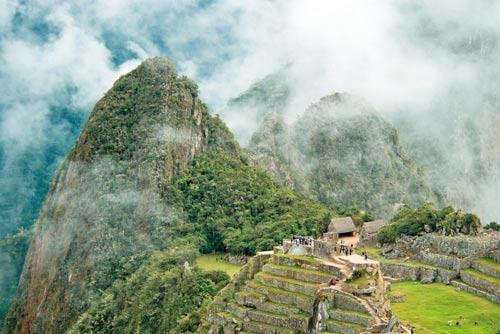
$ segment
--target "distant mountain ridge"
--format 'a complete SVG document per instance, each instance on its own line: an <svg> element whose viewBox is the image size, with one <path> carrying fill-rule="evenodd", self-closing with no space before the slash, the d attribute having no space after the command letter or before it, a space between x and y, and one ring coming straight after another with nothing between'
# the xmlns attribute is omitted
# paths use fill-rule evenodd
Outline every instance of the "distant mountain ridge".
<svg viewBox="0 0 500 334"><path fill-rule="evenodd" d="M359 208L372 211L379 215L387 218L393 213L393 206L403 203L418 205L426 201L434 201L442 205L442 197L437 191L433 190L422 171L418 168L400 144L397 130L380 116L367 102L348 94L335 93L323 98L309 108L291 125L286 124L283 116L276 113L268 114L260 129L253 135L249 147L259 165L263 166L282 182L310 195L324 204Z"/></svg>

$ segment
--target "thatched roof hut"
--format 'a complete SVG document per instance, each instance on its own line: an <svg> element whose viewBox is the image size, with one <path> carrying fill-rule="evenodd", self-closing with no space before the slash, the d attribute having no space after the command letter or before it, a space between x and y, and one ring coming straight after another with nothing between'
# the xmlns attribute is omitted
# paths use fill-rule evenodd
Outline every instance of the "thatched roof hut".
<svg viewBox="0 0 500 334"><path fill-rule="evenodd" d="M344 217L342 218L336 218L332 219L328 227L328 231L331 232L337 233L338 235L353 234L356 230L356 228L353 221L351 217Z"/></svg>

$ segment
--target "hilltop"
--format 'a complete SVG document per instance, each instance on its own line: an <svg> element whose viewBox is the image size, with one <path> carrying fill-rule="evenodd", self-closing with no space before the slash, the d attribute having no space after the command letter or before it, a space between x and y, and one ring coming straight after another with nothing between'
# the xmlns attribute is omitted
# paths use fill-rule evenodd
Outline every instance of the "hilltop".
<svg viewBox="0 0 500 334"><path fill-rule="evenodd" d="M443 199L439 192L432 187L423 170L417 166L402 146L396 129L370 106L366 101L345 93L334 93L313 104L292 124L287 124L283 115L276 113L268 113L262 124L252 137L249 148L258 164L264 167L280 181L302 192L309 194L322 203L332 206L354 207L374 212L379 216L388 218L394 212L393 207L403 203L417 206L429 200L442 205Z"/></svg>

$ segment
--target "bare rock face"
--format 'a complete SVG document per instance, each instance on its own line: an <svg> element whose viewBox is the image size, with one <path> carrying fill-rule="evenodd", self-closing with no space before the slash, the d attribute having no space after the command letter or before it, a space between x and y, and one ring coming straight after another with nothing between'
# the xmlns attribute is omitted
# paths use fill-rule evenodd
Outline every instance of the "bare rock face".
<svg viewBox="0 0 500 334"><path fill-rule="evenodd" d="M133 71L120 78L93 109L77 143L58 171L35 226L34 236L28 253L17 296L6 320L5 333L62 333L114 280L122 278L134 271L151 252L166 247L170 239L169 231L182 221L167 202L169 185L173 177L191 162L195 155L215 141L225 141L219 134L218 120L209 115L206 107L197 97L197 85L189 79L178 76L173 65L164 59L157 58L146 61Z"/></svg>

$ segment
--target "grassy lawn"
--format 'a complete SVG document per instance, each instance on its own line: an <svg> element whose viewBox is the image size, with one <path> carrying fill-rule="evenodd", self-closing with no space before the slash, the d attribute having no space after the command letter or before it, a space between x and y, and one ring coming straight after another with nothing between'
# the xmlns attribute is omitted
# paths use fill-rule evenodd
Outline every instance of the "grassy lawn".
<svg viewBox="0 0 500 334"><path fill-rule="evenodd" d="M489 333L496 334L500 329L500 305L491 302L464 291L457 292L454 287L438 283L430 284L421 284L417 282L401 282L392 284L391 295L405 295L405 301L400 303L392 303L392 308L394 312L402 321L411 323L415 326L417 334L444 333L465 333L469 334L482 333ZM456 326L455 321L462 315L465 319L460 326ZM453 326L448 326L448 320L453 320ZM473 325L476 320L478 325Z"/></svg>
<svg viewBox="0 0 500 334"><path fill-rule="evenodd" d="M239 271L242 265L233 264L226 261L218 260L218 258L222 255L218 254L209 254L200 256L196 259L196 263L201 269L206 270L220 270L225 272L231 277L237 272Z"/></svg>
<svg viewBox="0 0 500 334"><path fill-rule="evenodd" d="M382 253L382 249L375 247L365 246L361 246L363 247L359 247L356 249L356 253L360 255L364 252L366 252L367 253L369 258L376 260L378 260L384 257L380 254Z"/></svg>

